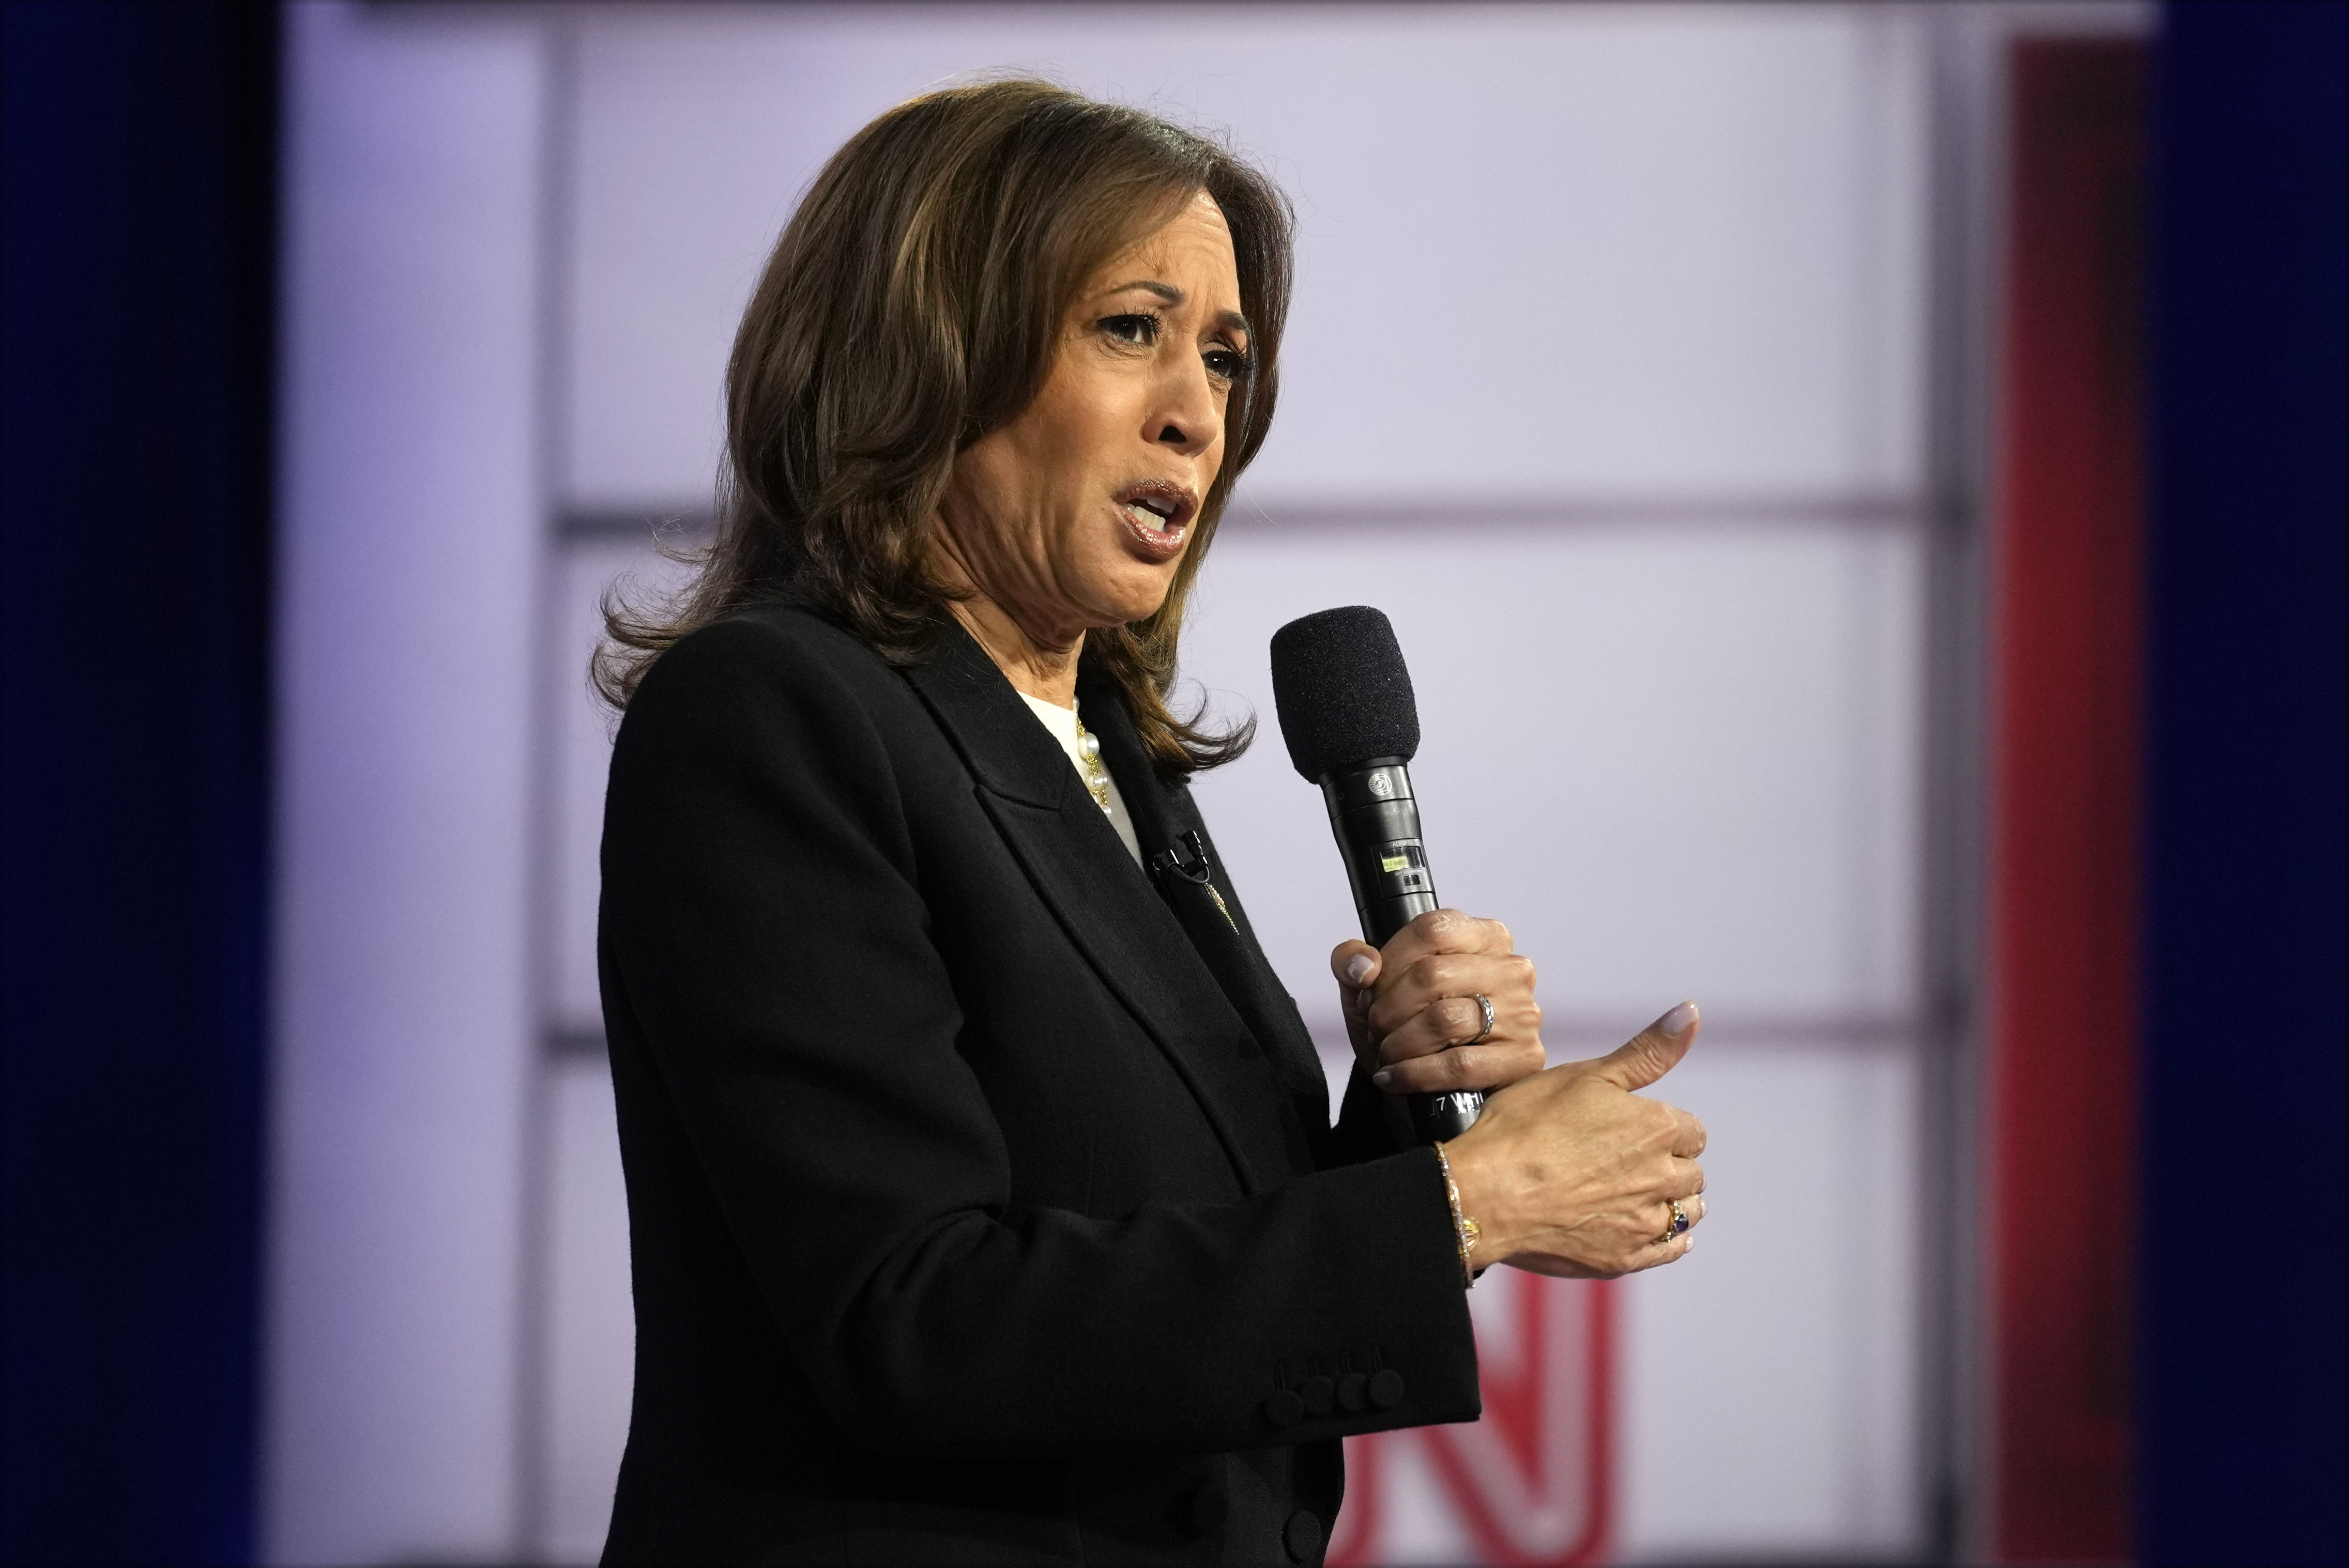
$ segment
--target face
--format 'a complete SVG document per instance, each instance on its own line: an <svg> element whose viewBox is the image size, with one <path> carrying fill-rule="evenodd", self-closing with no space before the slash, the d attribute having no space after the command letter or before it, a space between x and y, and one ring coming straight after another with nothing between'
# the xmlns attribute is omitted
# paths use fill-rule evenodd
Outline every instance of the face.
<svg viewBox="0 0 2349 1568"><path fill-rule="evenodd" d="M1229 231L1216 203L1202 192L1173 221L1112 260L1087 281L1063 322L1060 351L1041 393L1017 418L980 438L958 456L941 513L945 561L1040 646L1066 647L1089 628L1145 619L1162 605L1224 455L1225 409L1247 377L1249 344Z"/></svg>

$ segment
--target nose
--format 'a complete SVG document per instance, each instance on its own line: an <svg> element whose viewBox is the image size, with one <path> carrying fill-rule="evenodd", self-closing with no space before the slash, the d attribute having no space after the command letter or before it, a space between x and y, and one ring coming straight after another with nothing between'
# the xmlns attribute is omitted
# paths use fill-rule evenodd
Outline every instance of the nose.
<svg viewBox="0 0 2349 1568"><path fill-rule="evenodd" d="M1150 438L1192 459L1206 451L1222 435L1222 416L1215 401L1205 365L1194 358L1187 367L1172 371L1161 383L1161 393L1150 420L1155 428Z"/></svg>

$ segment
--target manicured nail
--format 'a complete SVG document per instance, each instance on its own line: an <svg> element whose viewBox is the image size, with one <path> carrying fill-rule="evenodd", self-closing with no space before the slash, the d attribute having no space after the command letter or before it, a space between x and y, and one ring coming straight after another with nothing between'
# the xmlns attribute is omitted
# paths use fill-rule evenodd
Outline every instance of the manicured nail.
<svg viewBox="0 0 2349 1568"><path fill-rule="evenodd" d="M1375 1088L1385 1088L1392 1079L1392 1072L1388 1069L1382 1069L1372 1074L1371 1079Z"/></svg>
<svg viewBox="0 0 2349 1568"><path fill-rule="evenodd" d="M1697 1005L1692 1000L1682 1002L1658 1019L1651 1026L1654 1031L1669 1037L1677 1037L1687 1033L1696 1026L1700 1016Z"/></svg>
<svg viewBox="0 0 2349 1568"><path fill-rule="evenodd" d="M1374 967L1374 961L1369 954L1357 954L1346 965L1346 974L1350 983L1358 986L1362 985Z"/></svg>

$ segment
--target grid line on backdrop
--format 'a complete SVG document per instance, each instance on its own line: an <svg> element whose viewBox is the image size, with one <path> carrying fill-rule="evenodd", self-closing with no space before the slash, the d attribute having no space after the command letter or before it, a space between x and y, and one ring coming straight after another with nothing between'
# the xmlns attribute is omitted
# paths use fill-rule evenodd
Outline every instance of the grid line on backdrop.
<svg viewBox="0 0 2349 1568"><path fill-rule="evenodd" d="M541 88L533 265L537 311L534 379L537 481L542 498L562 494L570 456L570 350L576 292L565 249L574 213L580 93L580 29L575 18L557 13L540 23L546 64ZM555 1504L549 1473L555 1372L551 1353L556 1270L555 1197L551 1178L558 1134L546 1066L550 1054L542 1037L524 1104L520 1233L521 1290L514 1351L516 1533L533 1557L556 1535ZM528 944L533 1006L541 1021L557 1013L562 850L557 811L564 760L562 706L548 699L563 680L564 640L549 632L562 624L562 595L568 578L560 549L544 550L534 580L535 651L532 789L530 912L535 929ZM554 1058L576 1062L582 1052L557 1052Z"/></svg>

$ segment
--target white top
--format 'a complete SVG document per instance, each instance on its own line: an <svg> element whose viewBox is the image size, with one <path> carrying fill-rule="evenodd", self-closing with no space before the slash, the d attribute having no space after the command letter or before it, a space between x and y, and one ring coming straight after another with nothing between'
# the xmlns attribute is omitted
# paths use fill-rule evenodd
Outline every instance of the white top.
<svg viewBox="0 0 2349 1568"><path fill-rule="evenodd" d="M1066 752L1091 798L1091 771L1078 737L1079 712L1074 707L1066 707L1021 693L1021 698ZM1136 835L1118 786L1103 762L1100 772L1107 783L1108 806L1105 810L1111 824L1138 866L1143 864Z"/></svg>

